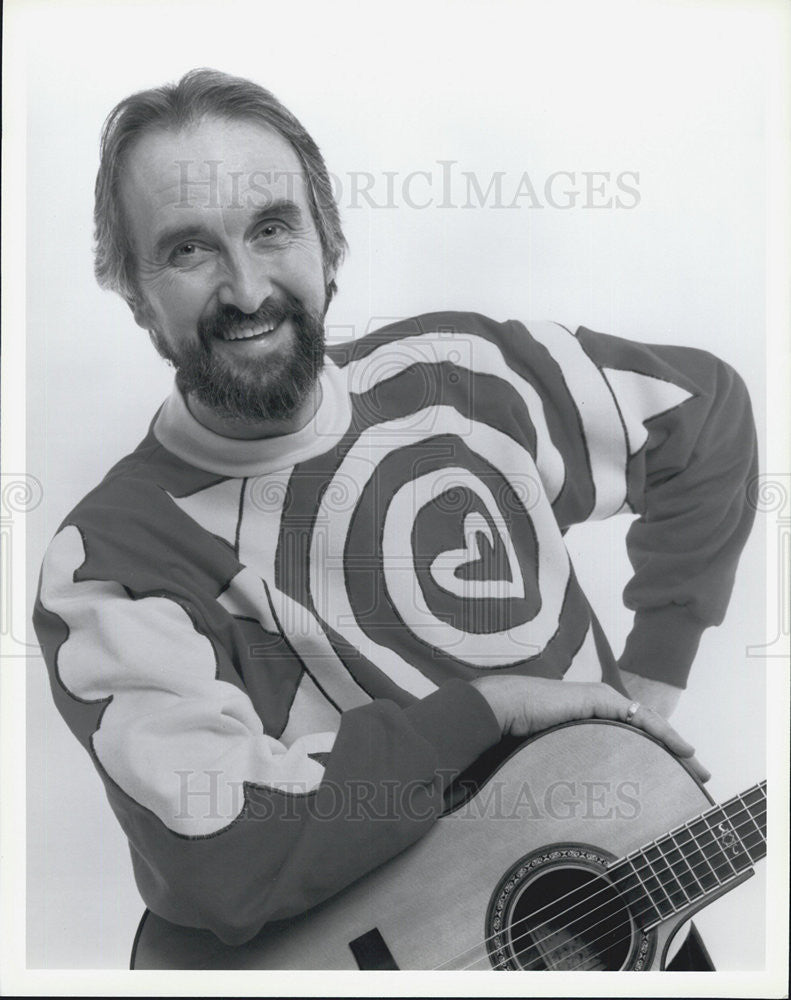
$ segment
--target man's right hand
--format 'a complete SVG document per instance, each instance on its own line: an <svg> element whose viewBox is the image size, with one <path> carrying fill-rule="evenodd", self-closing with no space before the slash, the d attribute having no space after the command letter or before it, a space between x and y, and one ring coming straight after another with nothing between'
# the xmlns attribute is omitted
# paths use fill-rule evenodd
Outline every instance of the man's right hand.
<svg viewBox="0 0 791 1000"><path fill-rule="evenodd" d="M527 737L562 723L591 718L625 722L631 701L606 683L583 683L544 678L502 674L495 676L477 678L471 682L488 702L500 726L503 735ZM673 753L686 760L700 781L706 782L711 774L694 758L694 748L678 734L660 714L647 706L641 705L631 719L631 724L663 742Z"/></svg>

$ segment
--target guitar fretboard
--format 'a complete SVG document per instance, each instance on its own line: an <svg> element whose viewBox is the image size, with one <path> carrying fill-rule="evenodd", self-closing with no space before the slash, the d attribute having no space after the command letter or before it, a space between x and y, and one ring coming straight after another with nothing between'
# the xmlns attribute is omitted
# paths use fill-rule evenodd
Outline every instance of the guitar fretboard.
<svg viewBox="0 0 791 1000"><path fill-rule="evenodd" d="M711 809L613 864L609 873L625 897L639 925L647 930L704 897L714 894L737 879L757 861L766 856L766 781Z"/></svg>

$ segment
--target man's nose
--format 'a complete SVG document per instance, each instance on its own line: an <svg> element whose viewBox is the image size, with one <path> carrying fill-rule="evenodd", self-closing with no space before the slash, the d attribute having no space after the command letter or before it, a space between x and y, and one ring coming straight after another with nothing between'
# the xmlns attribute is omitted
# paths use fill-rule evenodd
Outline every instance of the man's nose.
<svg viewBox="0 0 791 1000"><path fill-rule="evenodd" d="M224 271L218 294L220 302L225 305L231 305L247 314L253 314L272 292L273 286L264 260L244 252L240 252L227 256Z"/></svg>

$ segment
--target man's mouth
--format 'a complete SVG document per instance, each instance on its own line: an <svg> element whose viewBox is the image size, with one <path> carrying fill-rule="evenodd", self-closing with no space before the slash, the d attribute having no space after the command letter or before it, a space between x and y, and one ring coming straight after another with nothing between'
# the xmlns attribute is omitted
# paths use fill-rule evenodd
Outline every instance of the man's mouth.
<svg viewBox="0 0 791 1000"><path fill-rule="evenodd" d="M269 321L264 323L255 323L239 325L227 330L222 331L217 335L219 339L226 341L251 340L265 336L271 333L279 326L281 321Z"/></svg>

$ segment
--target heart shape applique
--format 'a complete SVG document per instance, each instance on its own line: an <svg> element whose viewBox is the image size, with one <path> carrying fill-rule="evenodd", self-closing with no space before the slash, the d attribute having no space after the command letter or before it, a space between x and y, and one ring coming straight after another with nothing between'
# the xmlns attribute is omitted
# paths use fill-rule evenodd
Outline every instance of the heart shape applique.
<svg viewBox="0 0 791 1000"><path fill-rule="evenodd" d="M507 576L488 577L480 578L480 570L485 565L480 539L484 539L491 553L495 547L495 537L489 522L480 511L472 511L465 516L463 524L464 547L439 553L431 563L430 574L438 586L456 596L467 599L523 599L525 595L523 582L513 547L507 533L498 527L497 535L506 559ZM494 559L488 558L489 565L493 565Z"/></svg>

